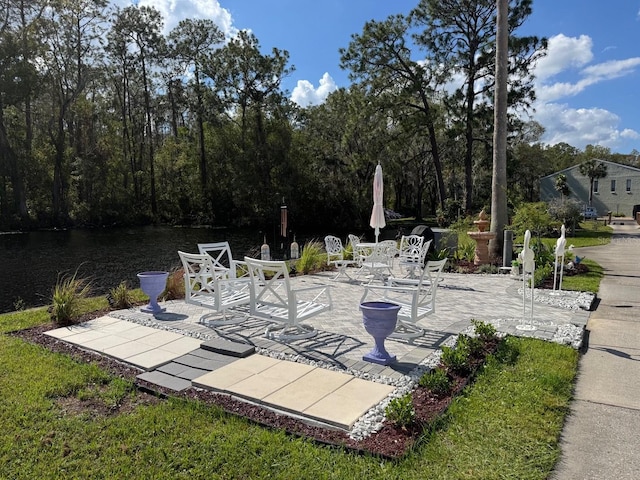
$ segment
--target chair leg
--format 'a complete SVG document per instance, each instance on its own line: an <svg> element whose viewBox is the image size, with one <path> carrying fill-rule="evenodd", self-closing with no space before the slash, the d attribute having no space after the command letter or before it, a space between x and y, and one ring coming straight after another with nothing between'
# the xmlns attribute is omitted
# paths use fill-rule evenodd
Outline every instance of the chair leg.
<svg viewBox="0 0 640 480"><path fill-rule="evenodd" d="M300 324L295 325L271 325L266 328L265 337L273 340L287 342L285 341L307 339L316 336L318 332L312 326ZM287 332L291 331L291 333Z"/></svg>
<svg viewBox="0 0 640 480"><path fill-rule="evenodd" d="M399 319L398 319L395 330L388 338L395 339L400 339L407 340L412 344L414 339L423 336L426 331L414 324L406 323Z"/></svg>

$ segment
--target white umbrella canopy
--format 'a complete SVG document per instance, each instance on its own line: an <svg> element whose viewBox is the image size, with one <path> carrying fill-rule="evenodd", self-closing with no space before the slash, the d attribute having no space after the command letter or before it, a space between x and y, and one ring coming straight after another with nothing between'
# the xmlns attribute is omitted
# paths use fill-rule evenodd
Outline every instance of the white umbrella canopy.
<svg viewBox="0 0 640 480"><path fill-rule="evenodd" d="M373 186L373 208L370 221L370 226L375 229L376 244L378 240L380 229L386 227L383 202L384 202L383 193L383 176L381 164L379 162L375 170Z"/></svg>

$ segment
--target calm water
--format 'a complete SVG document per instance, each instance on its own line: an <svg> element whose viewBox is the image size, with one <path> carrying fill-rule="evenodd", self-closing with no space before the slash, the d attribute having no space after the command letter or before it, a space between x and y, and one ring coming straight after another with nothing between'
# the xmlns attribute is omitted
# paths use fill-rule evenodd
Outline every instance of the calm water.
<svg viewBox="0 0 640 480"><path fill-rule="evenodd" d="M197 243L229 241L234 258L240 259L246 255L257 256L264 237L256 230L250 231L179 228L165 227L138 227L125 229L79 230L0 234L0 313L13 311L17 300L23 301L27 307L50 304L51 291L59 276L74 273L77 269L79 278L90 278L93 293L97 295L104 294L124 280L133 288L140 285L135 273L148 270L169 270L180 265L177 251L197 252ZM298 237L299 244L304 240Z"/></svg>

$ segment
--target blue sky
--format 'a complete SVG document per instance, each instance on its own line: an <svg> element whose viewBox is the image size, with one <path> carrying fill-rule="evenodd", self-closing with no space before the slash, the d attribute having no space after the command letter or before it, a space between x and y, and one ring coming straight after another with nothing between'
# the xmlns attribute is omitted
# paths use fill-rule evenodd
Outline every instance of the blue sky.
<svg viewBox="0 0 640 480"><path fill-rule="evenodd" d="M631 153L634 149L640 151L640 47L640 0L533 0L533 13L519 31L519 35L537 35L549 38L549 54L536 67L536 90L539 98L531 117L546 127L544 142L550 144L565 142L582 149L588 144L602 145L617 153ZM305 0L138 0L140 5L152 5L164 14L167 32L183 18L209 18L230 35L241 29L251 30L257 37L265 54L276 48L289 51L291 64L297 69L282 85L291 93L291 99L304 106L321 103L332 90L350 85L346 73L339 68L339 48L348 46L352 34L360 33L365 22L372 19L383 20L390 14L406 14L417 5L418 0L327 0L320 2ZM120 5L130 4L132 0L113 0Z"/></svg>

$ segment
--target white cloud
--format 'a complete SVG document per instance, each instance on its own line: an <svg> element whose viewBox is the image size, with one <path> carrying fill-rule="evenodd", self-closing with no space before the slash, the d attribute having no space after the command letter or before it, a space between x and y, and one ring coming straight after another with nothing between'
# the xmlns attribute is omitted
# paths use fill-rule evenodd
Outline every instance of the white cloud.
<svg viewBox="0 0 640 480"><path fill-rule="evenodd" d="M291 100L302 107L307 107L311 105L317 105L322 103L326 100L327 96L338 88L333 79L326 71L319 81L319 85L317 89L308 80L298 80L296 87L292 90Z"/></svg>
<svg viewBox="0 0 640 480"><path fill-rule="evenodd" d="M546 131L542 139L543 142L551 145L563 142L582 149L588 145L599 145L611 148L614 152L626 140L640 139L640 133L630 129L619 130L620 119L616 114L600 108L572 108L565 104L547 103L537 107L535 119L545 127Z"/></svg>
<svg viewBox="0 0 640 480"><path fill-rule="evenodd" d="M619 116L605 109L599 108L575 108L559 101L576 95L597 84L633 73L640 65L640 57L609 61L589 65L593 58L591 39L585 35L575 38L567 37L561 34L549 39L547 56L540 60L535 68L537 100L535 110L534 119L544 126L546 132L542 138L543 142L551 145L563 142L582 149L588 144L605 146L614 150L622 146L626 141L640 139L640 134L632 129L620 129L621 120Z"/></svg>
<svg viewBox="0 0 640 480"><path fill-rule="evenodd" d="M539 80L542 81L572 67L581 67L590 62L593 58L591 38L585 35L575 38L560 34L549 38L548 43L547 55L539 60L536 67L536 75Z"/></svg>
<svg viewBox="0 0 640 480"><path fill-rule="evenodd" d="M231 14L227 9L221 7L218 0L140 0L136 3L141 6L153 7L161 13L165 22L164 29L165 34L172 30L180 21L187 18L196 19L210 19L220 28L227 38L235 36L237 29L233 26L233 22ZM112 0L112 4L117 5L123 8L135 3L133 0Z"/></svg>

